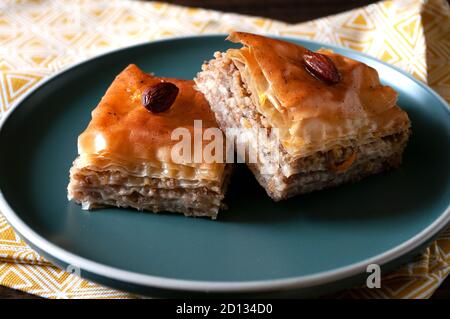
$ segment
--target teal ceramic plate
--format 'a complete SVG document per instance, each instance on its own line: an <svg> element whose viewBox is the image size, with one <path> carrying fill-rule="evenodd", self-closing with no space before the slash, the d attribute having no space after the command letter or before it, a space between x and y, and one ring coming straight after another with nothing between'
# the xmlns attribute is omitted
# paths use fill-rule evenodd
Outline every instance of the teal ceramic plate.
<svg viewBox="0 0 450 319"><path fill-rule="evenodd" d="M211 58L216 50L225 50L231 46L222 35L173 39L140 45L112 52L74 66L49 79L21 100L11 113L4 117L0 132L0 210L20 235L42 255L63 267L79 268L83 277L114 287L147 294L166 295L189 293L275 294L279 296L288 293L307 295L331 291L363 279L367 265L371 263L386 265L414 253L449 222L450 178L450 119L448 105L430 89L397 69L354 51L302 40L291 40L314 50L326 46L339 53L367 63L379 71L382 80L400 93L399 103L411 116L413 133L405 155L402 167L394 171L368 178L358 183L298 197L278 203L272 202L243 165L234 176L226 201L230 209L221 213L217 221L189 218L178 215L142 213L124 209L102 209L91 213L82 211L78 205L67 201L66 192L69 168L77 153L77 138L89 122L90 114L116 75L131 62L157 75L190 79L195 75L203 61Z"/></svg>

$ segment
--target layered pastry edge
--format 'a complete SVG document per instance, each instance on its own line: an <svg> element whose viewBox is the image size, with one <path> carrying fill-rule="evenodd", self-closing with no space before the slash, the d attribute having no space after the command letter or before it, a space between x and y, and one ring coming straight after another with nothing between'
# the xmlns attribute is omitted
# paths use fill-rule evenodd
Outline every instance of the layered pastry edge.
<svg viewBox="0 0 450 319"><path fill-rule="evenodd" d="M220 209L225 207L223 202L231 174L231 165L225 168L221 181L183 179L167 177L158 177L146 175L135 175L126 171L122 167L111 165L105 168L90 165L86 166L82 165L83 159L78 156L70 170L70 182L68 186L68 199L73 200L82 205L83 210L89 210L111 206L126 208L130 207L140 211L165 212L175 212L182 213L186 216L192 216L217 218Z"/></svg>

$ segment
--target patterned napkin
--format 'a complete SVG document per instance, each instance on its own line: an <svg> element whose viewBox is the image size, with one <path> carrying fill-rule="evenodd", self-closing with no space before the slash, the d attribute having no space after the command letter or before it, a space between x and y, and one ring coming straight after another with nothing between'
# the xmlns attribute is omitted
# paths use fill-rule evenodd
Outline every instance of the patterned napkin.
<svg viewBox="0 0 450 319"><path fill-rule="evenodd" d="M362 51L401 68L432 87L446 99L450 101L450 10L446 0L412 0L386 1L348 12L300 24L288 24L262 18L220 13L208 10L187 8L154 2L95 0L46 0L3 0L0 4L0 115L12 106L16 100L48 76L74 63L115 48L172 36L213 33L225 33L233 29L254 32L305 38L338 45ZM14 232L0 213L0 284L48 298L129 298L133 295L97 285L86 281L53 266L28 247ZM356 298L429 298L450 272L450 227L414 261L382 279L382 289L355 288L346 291L340 296Z"/></svg>

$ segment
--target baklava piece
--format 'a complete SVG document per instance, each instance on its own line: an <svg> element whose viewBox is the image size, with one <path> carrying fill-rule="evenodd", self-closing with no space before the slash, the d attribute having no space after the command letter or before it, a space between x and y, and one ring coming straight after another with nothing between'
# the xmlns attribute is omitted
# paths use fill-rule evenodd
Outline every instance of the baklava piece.
<svg viewBox="0 0 450 319"><path fill-rule="evenodd" d="M172 139L171 133L178 128L186 128L194 140L194 120L202 120L202 130L218 126L204 96L193 88L193 81L155 77L143 72L135 65L130 65L115 79L98 105L93 111L91 121L86 129L78 138L78 155L70 171L70 182L68 186L68 198L82 205L83 210L107 206L130 207L140 210L177 212L189 216L206 216L215 219L222 204L231 167L219 162L215 163L196 162L192 160L180 163L174 160L171 152L174 145L180 141Z"/></svg>
<svg viewBox="0 0 450 319"><path fill-rule="evenodd" d="M282 200L298 194L305 193L358 180L366 176L399 166L410 134L410 122L406 113L396 105L397 94L391 87L381 85L377 71L365 64L324 49L314 52L293 43L247 33L233 32L228 39L233 42L244 44L241 49L230 49L224 53L217 52L214 59L204 64L195 80L196 86L207 98L222 130L226 131L230 128L250 129L251 138L240 142L247 144L239 149L259 182L273 200ZM276 132L276 142L259 142L258 135L262 128L268 135ZM250 150L258 155L256 163L248 160Z"/></svg>

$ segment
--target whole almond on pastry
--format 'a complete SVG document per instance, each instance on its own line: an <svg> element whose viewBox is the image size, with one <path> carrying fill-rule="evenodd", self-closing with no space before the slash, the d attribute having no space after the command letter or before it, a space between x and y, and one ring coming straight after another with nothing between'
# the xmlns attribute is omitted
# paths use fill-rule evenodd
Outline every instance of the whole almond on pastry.
<svg viewBox="0 0 450 319"><path fill-rule="evenodd" d="M171 107L175 100L177 96L179 91L178 87L174 84L169 82L161 82L145 89L142 94L141 101L142 105L148 110L153 113L158 113L163 112L167 110Z"/></svg>
<svg viewBox="0 0 450 319"><path fill-rule="evenodd" d="M329 84L335 84L339 82L341 78L340 74L332 60L327 56L323 54L311 51L307 51L303 57L305 68L308 72L318 79Z"/></svg>

